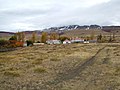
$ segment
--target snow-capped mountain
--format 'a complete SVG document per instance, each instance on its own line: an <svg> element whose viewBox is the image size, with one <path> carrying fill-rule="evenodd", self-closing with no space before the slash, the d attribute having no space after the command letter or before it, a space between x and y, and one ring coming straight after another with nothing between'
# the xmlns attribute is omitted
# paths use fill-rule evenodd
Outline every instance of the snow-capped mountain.
<svg viewBox="0 0 120 90"><path fill-rule="evenodd" d="M53 27L46 29L42 30L44 31L48 31L46 32L53 31L65 31L69 30L82 29L88 30L89 29L101 29L101 26L97 25L89 25L91 26L86 25L82 26L78 25L70 25L66 26L58 27Z"/></svg>

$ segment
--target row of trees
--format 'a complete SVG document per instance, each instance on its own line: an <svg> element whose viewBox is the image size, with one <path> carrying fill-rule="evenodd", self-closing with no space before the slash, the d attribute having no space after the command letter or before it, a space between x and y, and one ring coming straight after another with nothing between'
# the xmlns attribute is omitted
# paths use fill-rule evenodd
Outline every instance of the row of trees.
<svg viewBox="0 0 120 90"><path fill-rule="evenodd" d="M43 32L41 36L41 41L42 43L46 43L46 42L48 39L53 40L59 40L63 41L67 39L70 40L70 38L65 36L61 36L56 33L51 33L49 36L47 32Z"/></svg>
<svg viewBox="0 0 120 90"><path fill-rule="evenodd" d="M110 33L110 36L105 36L101 34L97 36L97 40L99 43L110 42L115 42L116 40L114 32L112 36Z"/></svg>
<svg viewBox="0 0 120 90"><path fill-rule="evenodd" d="M19 32L17 33L8 40L12 42L14 41L21 42L26 42L30 44L34 43L35 41L36 43L37 36L35 31L34 33L33 31L31 38L28 38L30 39L26 41L25 38L25 33L23 32ZM62 40L66 37L63 37L59 38L59 35L57 33L53 33L49 34L46 32L42 32L40 41L38 40L37 42L46 43L46 42L49 38L51 40L60 39Z"/></svg>
<svg viewBox="0 0 120 90"><path fill-rule="evenodd" d="M15 47L22 46L24 42L27 42L28 45L30 45L34 43L34 41L35 43L37 39L37 35L36 32L33 32L31 38L28 38L30 39L26 41L25 37L25 33L23 32L19 32L14 35L15 36L10 37L9 41L5 40L0 40L0 45L1 47L6 46L11 46ZM113 33L114 34L110 34L109 39L108 36L104 36L101 34L100 34L97 36L93 35L95 34L93 33L92 32L90 36L85 36L81 38L85 38L83 39L87 41L87 40L91 40L98 39L96 40L100 43L107 42L111 42L115 41L115 34ZM61 36L58 34L54 32L49 34L46 32L42 32L41 37L41 39L36 42L46 43L46 42L48 39L53 40L57 40L55 39L63 41L67 39L70 40L70 38L65 36Z"/></svg>

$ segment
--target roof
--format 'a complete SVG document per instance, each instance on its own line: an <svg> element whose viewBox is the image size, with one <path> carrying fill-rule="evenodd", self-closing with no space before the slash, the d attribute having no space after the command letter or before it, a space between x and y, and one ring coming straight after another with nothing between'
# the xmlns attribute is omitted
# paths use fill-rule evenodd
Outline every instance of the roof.
<svg viewBox="0 0 120 90"><path fill-rule="evenodd" d="M71 41L67 39L63 42L69 42Z"/></svg>

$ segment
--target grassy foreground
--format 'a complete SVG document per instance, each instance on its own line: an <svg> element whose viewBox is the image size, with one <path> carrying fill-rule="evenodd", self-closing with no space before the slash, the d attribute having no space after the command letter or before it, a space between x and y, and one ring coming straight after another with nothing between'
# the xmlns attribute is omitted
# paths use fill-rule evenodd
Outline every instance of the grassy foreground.
<svg viewBox="0 0 120 90"><path fill-rule="evenodd" d="M21 49L15 51L0 53L0 90L86 90L109 90L109 88L111 88L110 90L119 90L120 88L120 44L72 44L68 45L49 45L37 46L21 48ZM81 67L83 63L85 62L95 55L97 52L99 50L104 47L106 48L104 49L94 57L94 62L86 64L87 65L83 68ZM73 73L79 73L77 74L73 75L75 74ZM81 68L81 72L79 69ZM71 74L70 76L67 74ZM63 77L65 78L60 78Z"/></svg>

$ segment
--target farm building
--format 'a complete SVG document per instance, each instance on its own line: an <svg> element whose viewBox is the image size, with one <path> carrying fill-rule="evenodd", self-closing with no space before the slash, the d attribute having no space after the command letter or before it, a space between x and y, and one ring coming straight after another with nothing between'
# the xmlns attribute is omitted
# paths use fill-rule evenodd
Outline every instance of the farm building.
<svg viewBox="0 0 120 90"><path fill-rule="evenodd" d="M89 44L91 42L87 41L84 41L84 44Z"/></svg>
<svg viewBox="0 0 120 90"><path fill-rule="evenodd" d="M27 42L23 43L23 47L27 47L27 43L25 43Z"/></svg>
<svg viewBox="0 0 120 90"><path fill-rule="evenodd" d="M97 43L97 40L89 40L89 43Z"/></svg>
<svg viewBox="0 0 120 90"><path fill-rule="evenodd" d="M33 43L34 46L44 45L44 43Z"/></svg>
<svg viewBox="0 0 120 90"><path fill-rule="evenodd" d="M63 44L71 44L71 41L67 39L64 41L63 40Z"/></svg>
<svg viewBox="0 0 120 90"><path fill-rule="evenodd" d="M61 44L61 41L59 40L47 40L46 43L49 44Z"/></svg>
<svg viewBox="0 0 120 90"><path fill-rule="evenodd" d="M72 39L71 42L72 43L83 43L84 41L84 39L80 38L74 38L76 39Z"/></svg>

